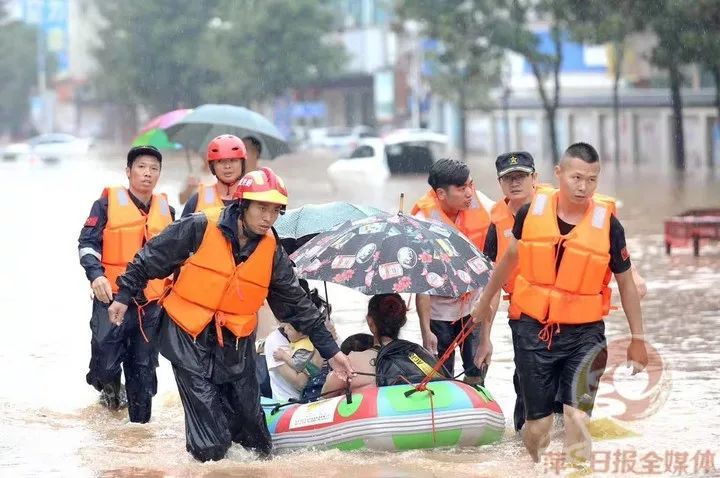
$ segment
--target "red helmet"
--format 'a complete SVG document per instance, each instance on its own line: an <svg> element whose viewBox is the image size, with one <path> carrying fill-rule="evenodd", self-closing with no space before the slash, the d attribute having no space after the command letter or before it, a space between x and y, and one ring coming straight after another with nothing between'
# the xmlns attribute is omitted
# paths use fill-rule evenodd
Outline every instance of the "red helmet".
<svg viewBox="0 0 720 478"><path fill-rule="evenodd" d="M269 168L263 167L258 170L252 171L246 174L240 181L234 195L234 199L241 199L272 203L286 206L288 203L288 193L286 188L282 179Z"/></svg>
<svg viewBox="0 0 720 478"><path fill-rule="evenodd" d="M207 160L208 162L226 159L239 159L244 160L247 154L245 146L241 139L233 135L225 134L216 137L209 142L207 149Z"/></svg>

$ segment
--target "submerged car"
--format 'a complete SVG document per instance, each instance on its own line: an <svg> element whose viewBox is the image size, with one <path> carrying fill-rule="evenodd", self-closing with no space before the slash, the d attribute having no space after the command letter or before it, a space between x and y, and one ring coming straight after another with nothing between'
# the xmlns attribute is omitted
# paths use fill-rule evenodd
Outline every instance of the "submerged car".
<svg viewBox="0 0 720 478"><path fill-rule="evenodd" d="M346 158L340 159L332 163L327 170L328 176L333 184L349 182L356 182L364 184L374 184L384 182L391 174L406 173L427 173L434 162L446 151L448 144L448 136L421 129L402 129L393 132L381 138L362 138L355 150Z"/></svg>
<svg viewBox="0 0 720 478"><path fill-rule="evenodd" d="M88 138L79 138L70 134L58 133L50 133L36 136L22 143L14 143L7 146L2 152L1 156L3 160L9 161L27 157L28 158L34 157L49 162L72 156L83 156L87 153L92 144L92 140Z"/></svg>

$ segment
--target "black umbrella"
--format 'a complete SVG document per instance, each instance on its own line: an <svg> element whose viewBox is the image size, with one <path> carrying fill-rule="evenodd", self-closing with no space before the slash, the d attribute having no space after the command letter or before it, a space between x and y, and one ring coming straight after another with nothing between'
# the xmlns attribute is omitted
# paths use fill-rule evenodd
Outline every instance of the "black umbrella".
<svg viewBox="0 0 720 478"><path fill-rule="evenodd" d="M401 214L391 216L381 215L347 222L315 237L306 243L291 256L296 264L299 275L307 279L328 281L350 287L369 295L384 293L419 293L449 297L459 297L464 294L484 287L488 281L492 263L474 245L456 231L440 223L423 221Z"/></svg>

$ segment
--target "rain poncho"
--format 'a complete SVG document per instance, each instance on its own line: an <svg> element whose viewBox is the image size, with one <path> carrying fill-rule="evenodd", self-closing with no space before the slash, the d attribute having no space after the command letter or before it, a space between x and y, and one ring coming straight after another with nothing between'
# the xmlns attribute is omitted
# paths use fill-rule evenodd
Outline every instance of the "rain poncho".
<svg viewBox="0 0 720 478"><path fill-rule="evenodd" d="M271 447L260 403L255 363L254 335L237 340L230 332L223 328L224 348L218 344L214 322L207 326L195 340L164 314L160 334L160 352L172 363L185 411L187 448L198 460L221 459L231 444L231 440L264 453L269 453ZM124 275L117 280L120 290L116 298L118 302L127 303L136 291L143 288L148 279L167 276L180 267L188 257L198 249L208 223L205 214L194 214L174 223L147 244L136 256ZM273 269L267 301L277 319L289 323L309 337L324 358L330 358L340 351L323 322L323 318L300 285L287 255L278 242L273 259ZM254 252L260 237L251 238L242 249L238 241L238 228L239 204L234 204L224 209L217 225L232 245L236 265L243 262Z"/></svg>

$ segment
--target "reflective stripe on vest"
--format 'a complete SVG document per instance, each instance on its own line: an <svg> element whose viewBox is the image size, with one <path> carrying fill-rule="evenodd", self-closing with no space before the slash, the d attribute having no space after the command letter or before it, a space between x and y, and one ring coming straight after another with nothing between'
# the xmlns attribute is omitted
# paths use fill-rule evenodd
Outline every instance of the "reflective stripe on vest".
<svg viewBox="0 0 720 478"><path fill-rule="evenodd" d="M218 221L223 208L211 208L202 212L207 216L208 222L202 241L196 252L185 262L170 292L163 300L163 307L174 322L195 339L214 319L218 328L225 327L237 337L248 337L256 328L258 311L267 297L277 240L271 230L261 239L255 250L245 262L236 266L231 245L218 226ZM222 334L219 330L218 340L222 342Z"/></svg>
<svg viewBox="0 0 720 478"><path fill-rule="evenodd" d="M194 212L204 211L211 208L223 207L223 203L217 191L216 185L207 186L209 185L200 184L198 190L198 201Z"/></svg>
<svg viewBox="0 0 720 478"><path fill-rule="evenodd" d="M512 301L522 312L543 323L579 324L599 321L608 312L605 302L610 256L610 205L593 200L581 221L565 237L560 234L557 219L557 192L544 191L535 195L523 226L522 237L518 244L520 272L515 282ZM557 250L560 246L564 248L560 264L556 267Z"/></svg>
<svg viewBox="0 0 720 478"><path fill-rule="evenodd" d="M456 221L451 221L447 215L443 212L436 194L432 189L416 202L412 209L411 214L415 215L417 212L422 211L426 218L440 222L444 222L458 230L476 246L481 252L484 248L485 239L490 222L490 215L487 210L483 207L475 191L473 189L473 197L470 208L459 212Z"/></svg>
<svg viewBox="0 0 720 478"><path fill-rule="evenodd" d="M103 234L103 246L101 262L105 270L105 275L110 282L113 293L118 293L117 278L125 272L127 265L146 241L157 235L168 225L172 222L167 197L163 194L157 194L152 196L149 213L145 215L130 199L127 190L122 187L110 187L105 189L103 194L108 196L108 219ZM144 292L148 300L157 299L163 292L165 285L165 279L150 280Z"/></svg>

